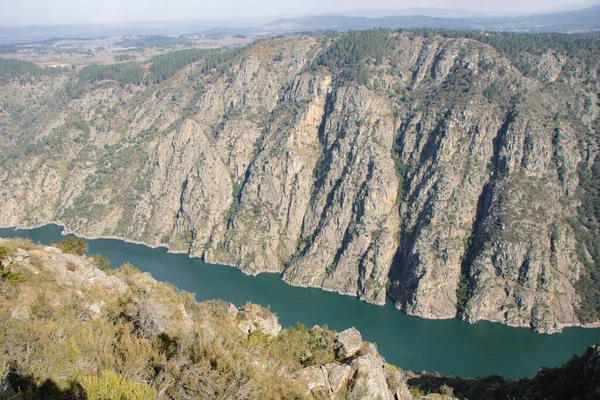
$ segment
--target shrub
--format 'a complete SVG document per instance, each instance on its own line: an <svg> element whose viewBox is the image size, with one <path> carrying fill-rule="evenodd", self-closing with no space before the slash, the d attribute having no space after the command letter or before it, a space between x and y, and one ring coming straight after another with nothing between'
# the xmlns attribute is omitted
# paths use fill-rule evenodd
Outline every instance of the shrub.
<svg viewBox="0 0 600 400"><path fill-rule="evenodd" d="M427 394L419 387L421 386L417 386L409 389L410 393L416 398L419 399L425 396Z"/></svg>
<svg viewBox="0 0 600 400"><path fill-rule="evenodd" d="M4 282L11 285L15 285L26 282L27 280L23 275L18 272L12 271L5 271L0 274L0 276Z"/></svg>
<svg viewBox="0 0 600 400"><path fill-rule="evenodd" d="M77 380L81 386L88 400L143 400L155 398L157 394L156 390L143 383L135 383L112 371L103 371L100 377L95 375L91 376L79 376Z"/></svg>
<svg viewBox="0 0 600 400"><path fill-rule="evenodd" d="M78 238L70 237L58 243L53 243L53 246L62 249L63 253L80 255L84 255L88 250L88 246L85 240Z"/></svg>
<svg viewBox="0 0 600 400"><path fill-rule="evenodd" d="M109 271L110 267L110 260L106 257L99 254L93 254L89 256L90 257L97 268L105 272Z"/></svg>

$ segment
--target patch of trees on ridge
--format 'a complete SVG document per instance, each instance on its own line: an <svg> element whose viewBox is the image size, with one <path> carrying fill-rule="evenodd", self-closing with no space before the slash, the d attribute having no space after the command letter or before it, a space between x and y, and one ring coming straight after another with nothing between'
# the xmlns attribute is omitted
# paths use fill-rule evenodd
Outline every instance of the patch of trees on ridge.
<svg viewBox="0 0 600 400"><path fill-rule="evenodd" d="M4 85L14 78L21 78L23 84L24 80L28 80L44 76L58 75L64 72L64 68L60 67L52 68L42 68L31 62L12 59L6 59L0 58L0 85Z"/></svg>
<svg viewBox="0 0 600 400"><path fill-rule="evenodd" d="M201 72L205 73L227 61L234 57L240 51L224 48L216 49L186 49L156 56L151 61L150 67L147 72L138 62L131 62L107 65L92 65L84 67L78 74L79 79L79 83L89 83L107 80L111 80L117 82L122 86L130 84L137 85L143 84L160 83L175 75L175 73L184 67L192 63L203 60L204 62L201 67Z"/></svg>
<svg viewBox="0 0 600 400"><path fill-rule="evenodd" d="M222 63L233 58L241 50L233 50L226 48L218 48L216 49L187 49L173 52L156 56L152 60L152 64L150 68L150 80L155 83L159 83L173 76L179 70L187 65L197 61L204 60L201 70L204 74Z"/></svg>
<svg viewBox="0 0 600 400"><path fill-rule="evenodd" d="M122 86L129 84L139 85L143 82L144 76L144 70L138 63L132 62L127 63L104 65L90 65L83 68L78 75L80 83L88 83L105 80L112 80L117 82Z"/></svg>

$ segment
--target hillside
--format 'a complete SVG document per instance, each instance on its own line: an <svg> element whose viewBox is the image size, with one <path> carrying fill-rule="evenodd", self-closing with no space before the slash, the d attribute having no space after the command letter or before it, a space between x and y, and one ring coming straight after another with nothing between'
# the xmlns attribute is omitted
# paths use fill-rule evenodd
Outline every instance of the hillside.
<svg viewBox="0 0 600 400"><path fill-rule="evenodd" d="M182 50L141 63L130 62L48 74L24 66L16 76L2 72L0 96L0 226L33 225L55 222L83 236L118 237L185 252L210 262L234 265L249 274L277 272L291 285L318 287L381 305L389 295L401 311L426 318L460 318L470 322L486 320L553 333L571 325L597 326L600 320L600 238L598 205L599 41L597 36L482 34L472 32L377 30L315 37L301 36L260 41L241 49Z"/></svg>
<svg viewBox="0 0 600 400"><path fill-rule="evenodd" d="M192 295L157 281L127 263L118 270L108 270L108 260L100 255L83 256L88 247L82 240L68 239L51 247L39 246L22 239L0 239L0 399L148 399L152 398L255 399L466 399L544 398L549 399L593 399L600 388L600 354L598 346L590 347L583 356L574 358L560 368L542 369L536 378L506 381L498 376L466 380L425 373L421 375L403 371L385 362L372 343L363 342L359 332L352 328L338 334L318 325L310 329L300 324L282 331L275 315L260 306L247 304L239 309L232 304L219 301L197 303Z"/></svg>

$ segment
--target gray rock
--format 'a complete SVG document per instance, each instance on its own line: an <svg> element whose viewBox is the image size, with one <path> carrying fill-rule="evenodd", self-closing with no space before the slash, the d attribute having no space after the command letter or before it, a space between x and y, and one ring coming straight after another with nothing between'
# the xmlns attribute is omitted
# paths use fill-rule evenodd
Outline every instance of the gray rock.
<svg viewBox="0 0 600 400"><path fill-rule="evenodd" d="M29 306L21 305L19 305L15 307L11 313L11 318L19 320L23 322L27 322L28 321L32 318L32 314L31 309Z"/></svg>
<svg viewBox="0 0 600 400"><path fill-rule="evenodd" d="M335 363L331 363L322 367L324 370L328 382L328 386L331 392L333 398L347 385L349 380L352 376L354 372L351 366L345 364Z"/></svg>
<svg viewBox="0 0 600 400"><path fill-rule="evenodd" d="M239 311L238 309L233 303L229 302L228 304L227 302L227 306L226 310L228 314L234 317L235 317L238 315Z"/></svg>
<svg viewBox="0 0 600 400"><path fill-rule="evenodd" d="M29 261L30 255L28 251L18 248L13 256L12 262L17 263L21 263Z"/></svg>
<svg viewBox="0 0 600 400"><path fill-rule="evenodd" d="M310 367L304 368L291 376L294 379L298 379L306 381L307 389L307 393L320 388L326 389L328 384L326 377L320 367L312 366Z"/></svg>
<svg viewBox="0 0 600 400"><path fill-rule="evenodd" d="M243 333L247 335L257 330L267 335L274 337L278 335L281 330L281 325L278 324L277 317L267 310L257 305L249 304L241 308L237 318L241 320L238 324L238 327Z"/></svg>
<svg viewBox="0 0 600 400"><path fill-rule="evenodd" d="M351 392L350 399L373 400L393 400L394 398L388 386L384 369L385 362L371 343L365 343L364 353L352 361L352 366L357 372Z"/></svg>
<svg viewBox="0 0 600 400"><path fill-rule="evenodd" d="M361 335L359 331L354 328L350 328L340 333L335 337L334 346L336 353L337 358L342 359L350 358L356 355L356 353L360 350L363 343Z"/></svg>

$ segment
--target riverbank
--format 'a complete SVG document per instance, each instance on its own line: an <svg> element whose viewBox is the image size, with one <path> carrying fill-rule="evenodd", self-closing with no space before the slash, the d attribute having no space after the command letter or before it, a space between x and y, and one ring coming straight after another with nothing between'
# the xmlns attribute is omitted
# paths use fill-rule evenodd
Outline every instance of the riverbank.
<svg viewBox="0 0 600 400"><path fill-rule="evenodd" d="M45 224L6 226L0 226L0 229L17 229L28 230L41 228L45 226L52 225L58 226L62 229L61 236L72 235L88 240L97 240L101 239L114 240L118 240L127 243L139 245L152 249L165 249L166 253L184 255L191 259L199 259L205 261L202 257L195 257L184 251L171 250L168 246L162 245L154 245L144 242L125 238L113 235L100 236L88 235L70 229L58 221L53 221ZM470 324L476 324L482 321L486 321L514 328L525 328L534 330L537 333L550 335L560 333L566 328L578 327L585 329L596 329L600 328L600 321L588 324L562 323L544 330L541 330L528 325L513 324L504 320L489 320L467 321L457 318L448 318L446 319L457 320ZM277 276L288 285L297 287L308 288L312 287L300 284L292 284L282 278L282 273L270 272L262 272L254 274L248 273L248 271L240 268L236 265L226 263L217 262L209 264L226 266L234 268L247 276L257 276L263 274L271 274ZM334 293L345 296L357 298L365 303L377 306L383 306L391 300L388 298L386 303L370 302L360 298L356 294L346 291L323 288L316 289ZM404 309L395 305L396 310L412 317L423 318L422 316L407 313ZM423 319L436 320L438 318L425 318Z"/></svg>

